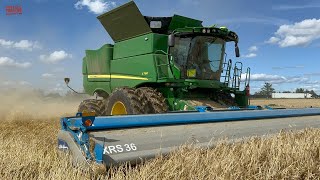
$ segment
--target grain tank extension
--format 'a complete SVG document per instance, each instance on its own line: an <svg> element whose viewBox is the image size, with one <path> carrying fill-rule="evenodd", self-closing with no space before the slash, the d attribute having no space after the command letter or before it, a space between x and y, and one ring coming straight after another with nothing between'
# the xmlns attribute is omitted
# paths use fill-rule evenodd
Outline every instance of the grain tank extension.
<svg viewBox="0 0 320 180"><path fill-rule="evenodd" d="M244 73L250 74L249 70L242 72L242 63L238 62L232 67L232 61L227 59L225 51L227 43L234 43L236 53L239 57L238 38L236 33L229 30L225 27L203 27L201 21L177 15L170 17L150 17L142 15L134 2L130 2L126 4L99 16L98 19L114 41L114 44L106 44L97 50L86 50L86 55L83 59L83 84L86 93L92 95L96 94L104 100L86 100L79 106L79 112L86 110L93 110L99 115L144 114L162 113L167 111L188 110L195 110L195 106L205 106L217 108L232 106L248 107L249 76L245 81L246 90L240 90L240 75Z"/></svg>

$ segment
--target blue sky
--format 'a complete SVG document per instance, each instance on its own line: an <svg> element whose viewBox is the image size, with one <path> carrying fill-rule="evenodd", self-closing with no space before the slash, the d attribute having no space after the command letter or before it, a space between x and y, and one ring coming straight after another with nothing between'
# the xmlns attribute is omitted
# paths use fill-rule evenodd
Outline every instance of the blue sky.
<svg viewBox="0 0 320 180"><path fill-rule="evenodd" d="M240 0L175 0L152 1L135 0L142 14L150 16L170 16L177 14L203 20L203 25L211 25L216 24L227 27L237 32L240 38L239 46L241 51L241 58L234 58L233 44L229 45L228 57L242 62L246 66L251 66L252 80L251 86L253 92L259 90L265 81L272 83L276 91L293 90L299 87L315 90L320 95L320 63L319 59L320 51L320 2L313 0L280 0L274 1ZM41 88L47 91L62 92L66 90L63 83L63 77L70 77L72 86L78 89L82 88L81 62L84 55L85 49L96 49L107 43L112 43L112 41L96 17L106 11L123 4L128 1L79 0L1 0L0 5L0 88L17 87ZM21 5L23 10L22 15L6 15L5 7L11 5Z"/></svg>

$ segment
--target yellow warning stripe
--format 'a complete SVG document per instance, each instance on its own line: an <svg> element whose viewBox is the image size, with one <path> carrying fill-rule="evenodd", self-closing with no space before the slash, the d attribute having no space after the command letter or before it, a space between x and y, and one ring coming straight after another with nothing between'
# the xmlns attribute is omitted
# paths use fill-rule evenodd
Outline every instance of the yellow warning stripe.
<svg viewBox="0 0 320 180"><path fill-rule="evenodd" d="M88 75L88 78L110 78L110 75Z"/></svg>
<svg viewBox="0 0 320 180"><path fill-rule="evenodd" d="M141 80L148 80L148 78L141 77L131 76L117 75L111 75L111 78L120 79L126 79Z"/></svg>
<svg viewBox="0 0 320 180"><path fill-rule="evenodd" d="M148 78L142 77L133 76L117 75L88 75L89 80L91 78L105 78L120 79L125 79L140 80L148 80Z"/></svg>

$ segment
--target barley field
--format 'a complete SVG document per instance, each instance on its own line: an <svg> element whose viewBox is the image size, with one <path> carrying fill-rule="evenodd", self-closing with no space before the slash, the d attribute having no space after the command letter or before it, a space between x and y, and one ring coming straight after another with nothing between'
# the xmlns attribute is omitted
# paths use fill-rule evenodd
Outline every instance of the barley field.
<svg viewBox="0 0 320 180"><path fill-rule="evenodd" d="M320 99L253 99L249 101L251 102L250 103L254 105L259 105L263 106L268 105L272 107L276 107L295 108L299 108L320 107Z"/></svg>
<svg viewBox="0 0 320 180"><path fill-rule="evenodd" d="M228 144L221 140L214 149L194 149L190 147L183 147L166 157L159 157L138 166L123 166L119 168L112 168L105 171L87 171L71 165L70 157L57 151L57 140L56 136L59 129L59 117L67 115L74 115L79 101L67 102L62 100L58 101L44 101L31 95L20 94L3 96L0 108L0 179L171 179L293 179L319 179L320 175L320 129L307 129L297 132L280 132L267 139L253 137L246 141ZM301 101L295 101L298 105L292 102L284 103L280 101L259 100L255 102L270 104L282 105L291 104L297 106L302 105ZM310 104L315 103L320 103L311 99ZM303 103L308 105L307 101Z"/></svg>

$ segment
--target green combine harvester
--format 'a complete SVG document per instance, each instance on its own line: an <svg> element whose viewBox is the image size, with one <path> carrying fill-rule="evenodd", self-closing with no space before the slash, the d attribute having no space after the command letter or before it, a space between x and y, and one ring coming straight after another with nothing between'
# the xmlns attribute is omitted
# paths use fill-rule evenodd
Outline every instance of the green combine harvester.
<svg viewBox="0 0 320 180"><path fill-rule="evenodd" d="M235 54L239 58L238 35L224 27L203 27L200 21L176 15L172 17L152 17L142 16L135 3L132 1L98 17L100 21L116 44L107 44L96 50L87 50L83 62L83 81L85 92L91 95L95 94L101 98L82 101L75 117L61 117L61 129L58 134L58 149L71 152L75 163L83 163L90 166L94 164L101 164L106 167L117 166L123 163L137 164L161 154L165 155L173 151L178 147L185 144L190 144L200 148L212 148L220 138L227 138L231 141L250 136L260 136L272 133L276 133L283 129L296 130L311 127L320 128L320 108L292 109L275 109L249 105L248 100L249 92L250 68L242 73L242 63L237 62L232 66L232 61L226 58L226 43L231 42L235 44ZM247 74L245 80L240 83L242 74ZM67 85L71 79L65 78Z"/></svg>
<svg viewBox="0 0 320 180"><path fill-rule="evenodd" d="M98 18L115 43L103 45L99 50L86 50L86 55L83 59L83 82L85 93L98 96L104 98L99 100L90 99L83 101L79 107L79 112L86 110L94 110L97 115L147 114L162 113L169 111L194 110L196 106L205 106L218 108L231 106L248 107L249 83L249 69L245 72L248 76L245 82L245 90L240 90L240 80L242 72L242 63L237 62L232 69L232 61L227 59L225 49L228 42L234 43L236 56L239 57L238 38L237 34L224 27L203 27L201 21L177 15L170 17L150 17L142 15L133 1L124 5L99 16Z"/></svg>

